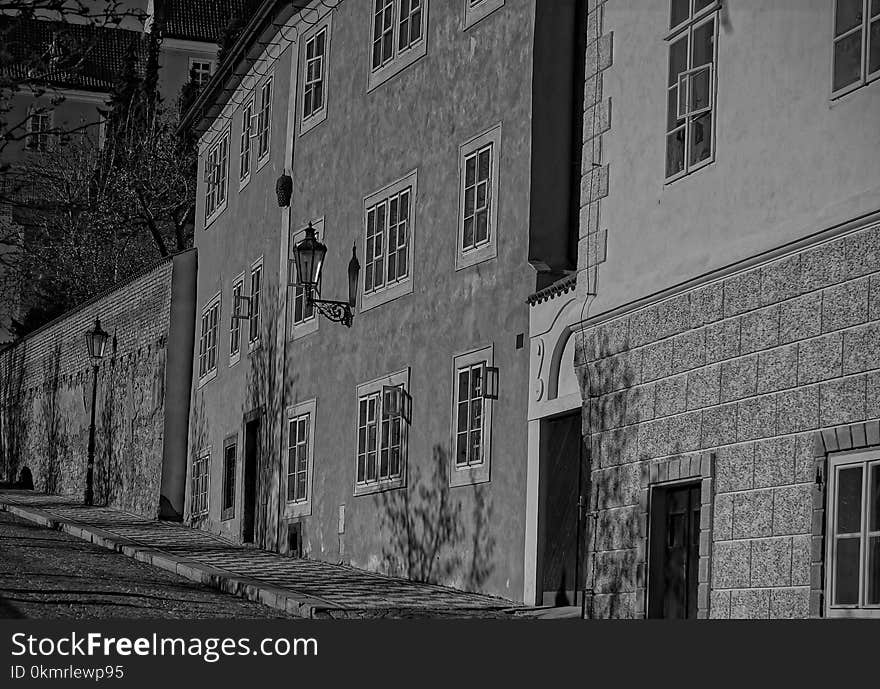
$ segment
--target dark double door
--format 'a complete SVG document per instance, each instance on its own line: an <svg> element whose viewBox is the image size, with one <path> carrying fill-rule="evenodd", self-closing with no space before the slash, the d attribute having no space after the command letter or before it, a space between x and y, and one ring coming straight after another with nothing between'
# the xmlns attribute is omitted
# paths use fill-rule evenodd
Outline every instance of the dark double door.
<svg viewBox="0 0 880 689"><path fill-rule="evenodd" d="M652 493L650 557L649 570L649 617L668 619L694 619L697 615L701 492L699 482L685 485L654 489Z"/></svg>

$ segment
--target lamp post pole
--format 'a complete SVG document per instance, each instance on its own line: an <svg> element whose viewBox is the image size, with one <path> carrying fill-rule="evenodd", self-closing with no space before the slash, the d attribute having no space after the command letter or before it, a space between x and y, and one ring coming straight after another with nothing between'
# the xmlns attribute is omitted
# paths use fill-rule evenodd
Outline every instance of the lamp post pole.
<svg viewBox="0 0 880 689"><path fill-rule="evenodd" d="M97 361L93 365L93 380L91 400L91 415L89 433L86 477L85 500L85 505L89 506L93 505L94 497L93 493L94 471L95 439L96 426L95 421L98 371L99 367Z"/></svg>
<svg viewBox="0 0 880 689"><path fill-rule="evenodd" d="M94 481L95 425L97 386L99 366L109 335L101 326L99 318L96 318L94 328L84 333L88 355L93 367L93 374L91 404L91 413L87 454L86 479L84 502L88 507L94 504L94 491L93 487Z"/></svg>

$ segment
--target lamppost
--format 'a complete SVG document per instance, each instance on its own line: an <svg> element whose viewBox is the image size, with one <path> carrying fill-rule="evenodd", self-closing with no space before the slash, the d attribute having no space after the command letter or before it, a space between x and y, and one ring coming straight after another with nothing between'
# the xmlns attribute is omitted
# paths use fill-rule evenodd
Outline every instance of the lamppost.
<svg viewBox="0 0 880 689"><path fill-rule="evenodd" d="M85 505L92 505L94 500L93 491L95 441L95 422L97 383L99 365L102 358L109 335L102 329L99 318L96 317L94 328L85 332L85 337L88 355L93 367L93 379L91 403L91 418L89 432L87 467L86 472Z"/></svg>
<svg viewBox="0 0 880 689"><path fill-rule="evenodd" d="M313 306L320 314L334 322L338 322L350 328L353 320L353 309L356 303L360 265L356 255L356 249L354 245L348 268L349 286L349 298L347 302L330 300L316 299L315 294L320 295L320 286L324 261L328 247L317 239L313 227L310 222L305 231L305 238L296 244L293 249L294 258L290 260L290 276L296 275L295 282L289 282L290 286L303 287L306 303Z"/></svg>

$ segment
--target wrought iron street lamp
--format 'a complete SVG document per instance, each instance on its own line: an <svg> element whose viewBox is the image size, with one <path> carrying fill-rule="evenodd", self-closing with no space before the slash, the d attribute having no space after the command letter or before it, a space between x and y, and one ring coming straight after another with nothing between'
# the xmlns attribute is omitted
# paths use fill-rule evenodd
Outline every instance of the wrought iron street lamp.
<svg viewBox="0 0 880 689"><path fill-rule="evenodd" d="M338 322L347 327L351 327L353 319L353 309L356 305L356 300L360 265L356 255L356 246L352 246L352 257L348 265L349 288L349 298L347 302L315 298L316 294L320 295L322 272L327 251L327 246L317 239L313 226L310 222L305 231L305 238L294 245L289 275L295 277L295 281L289 284L303 289L306 302L326 318L334 322Z"/></svg>
<svg viewBox="0 0 880 689"><path fill-rule="evenodd" d="M92 505L94 500L93 488L94 476L95 430L95 419L97 384L98 372L100 361L103 357L109 334L101 328L100 319L96 317L94 328L85 333L86 344L89 358L93 366L93 379L91 403L91 418L89 432L86 478L85 499L85 505Z"/></svg>

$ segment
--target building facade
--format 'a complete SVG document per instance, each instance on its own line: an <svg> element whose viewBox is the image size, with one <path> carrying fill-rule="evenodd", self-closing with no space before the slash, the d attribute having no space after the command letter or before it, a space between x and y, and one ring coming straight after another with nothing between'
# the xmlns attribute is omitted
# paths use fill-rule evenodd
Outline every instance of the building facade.
<svg viewBox="0 0 880 689"><path fill-rule="evenodd" d="M295 555L524 599L526 416L528 294L575 267L577 203L573 203L572 143L579 140L578 51L578 3L489 0L450 3L389 0L377 3L263 3L228 61L223 63L186 120L200 131L201 170L207 182L200 187L196 241L199 252L199 315L190 446L189 519L200 528ZM360 265L353 325L349 329L319 314L296 283L287 260L310 224L328 250L320 296L346 300L352 250ZM279 207L277 196L289 178L293 188L290 203Z"/></svg>
<svg viewBox="0 0 880 689"><path fill-rule="evenodd" d="M558 284L533 301L531 341L533 359L530 407L530 531L539 539L541 434L554 414L582 407L585 557L583 567L588 613L595 617L691 617L732 618L876 616L880 607L880 467L878 297L880 274L880 139L876 125L880 111L880 5L860 0L813 0L797 3L730 3L707 0L653 0L636 10L624 2L589 2L579 266L575 287ZM554 352L565 352L562 367L554 369Z"/></svg>

